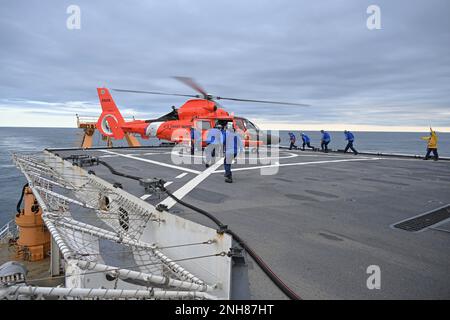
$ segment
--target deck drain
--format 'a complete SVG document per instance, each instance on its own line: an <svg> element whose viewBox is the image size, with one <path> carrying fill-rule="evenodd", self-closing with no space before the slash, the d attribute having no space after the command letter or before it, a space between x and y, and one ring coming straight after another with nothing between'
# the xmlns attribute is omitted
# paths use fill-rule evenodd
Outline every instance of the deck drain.
<svg viewBox="0 0 450 320"><path fill-rule="evenodd" d="M394 227L400 229L408 231L415 232L419 231L436 224L449 218L450 218L450 205L445 205L447 206L442 207L407 220L402 221L394 225Z"/></svg>

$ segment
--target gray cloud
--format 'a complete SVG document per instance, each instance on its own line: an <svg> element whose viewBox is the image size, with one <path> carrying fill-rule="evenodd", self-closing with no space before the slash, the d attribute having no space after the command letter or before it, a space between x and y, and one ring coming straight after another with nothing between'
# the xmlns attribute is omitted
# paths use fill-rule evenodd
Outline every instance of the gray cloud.
<svg viewBox="0 0 450 320"><path fill-rule="evenodd" d="M189 89L169 77L175 75L193 76L211 92L219 95L246 98L275 99L310 103L312 107L305 109L234 103L222 103L231 111L244 116L280 122L351 123L379 125L422 126L433 125L450 127L450 21L448 17L450 4L447 0L419 1L277 1L180 1L131 1L116 3L109 1L18 1L2 1L0 15L0 103L3 108L21 108L27 112L54 112L65 114L73 110L65 108L72 101L84 101L91 107L97 105L95 88L99 86L116 87L191 93ZM138 113L153 116L166 112L171 105L180 105L185 100L175 97L145 96L117 93L113 95L119 104ZM366 27L366 7L371 4L380 5L382 14L382 30L369 31ZM81 7L81 30L66 30L66 7L74 3ZM31 107L29 101L41 101L45 103Z"/></svg>

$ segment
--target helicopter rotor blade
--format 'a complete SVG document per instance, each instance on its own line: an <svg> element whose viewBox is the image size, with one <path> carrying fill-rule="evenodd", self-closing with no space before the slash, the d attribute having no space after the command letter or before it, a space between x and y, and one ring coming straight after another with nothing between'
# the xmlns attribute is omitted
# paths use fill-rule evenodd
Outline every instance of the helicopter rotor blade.
<svg viewBox="0 0 450 320"><path fill-rule="evenodd" d="M196 98L216 101L218 104L218 100L226 100L244 102L259 103L270 104L287 105L294 106L309 107L310 105L306 104L289 102L273 101L263 100L245 99L225 97L214 96L207 93L196 81L189 77L174 76L175 79L181 82L202 95L190 95L174 93L169 93L149 91L138 90L118 89L112 89L112 90L121 92L140 93L146 94L165 95L178 96Z"/></svg>
<svg viewBox="0 0 450 320"><path fill-rule="evenodd" d="M188 77L174 76L174 78L188 86L194 90L200 93L206 98L208 97L208 93L197 83L191 78Z"/></svg>
<svg viewBox="0 0 450 320"><path fill-rule="evenodd" d="M121 89L113 88L110 90L113 90L119 92L140 93L143 94L166 95L175 96L189 97L198 98L202 98L201 96L197 95L191 95L172 93L157 92L151 91L133 90L125 89Z"/></svg>
<svg viewBox="0 0 450 320"><path fill-rule="evenodd" d="M296 106L300 106L305 107L310 106L306 104L286 102L272 101L257 100L249 99L229 98L210 95L199 85L193 79L189 77L185 77L175 76L174 78L178 80L196 91L202 94L204 99L211 100L228 100L246 102L251 102L271 104L276 104Z"/></svg>
<svg viewBox="0 0 450 320"><path fill-rule="evenodd" d="M284 102L276 101L259 100L245 99L234 98L220 97L215 97L215 99L220 100L227 100L245 102L253 102L260 103L273 104L288 105L295 106L308 107L311 105L299 103Z"/></svg>

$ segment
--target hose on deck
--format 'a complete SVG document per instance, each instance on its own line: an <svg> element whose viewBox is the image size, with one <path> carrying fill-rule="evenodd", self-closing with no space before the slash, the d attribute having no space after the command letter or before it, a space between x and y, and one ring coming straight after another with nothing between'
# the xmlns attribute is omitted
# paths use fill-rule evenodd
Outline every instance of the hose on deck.
<svg viewBox="0 0 450 320"><path fill-rule="evenodd" d="M165 187L163 182L160 182L159 188L175 201L179 204L205 216L214 222L218 226L221 231L231 235L234 239L242 248L248 252L248 253L269 278L284 294L292 300L301 300L301 297L298 295L283 282L264 261L245 241L213 215L210 213L204 210L186 202L178 198ZM119 172L107 163L99 159L98 163L104 165L112 174L135 180L139 181L143 178Z"/></svg>
<svg viewBox="0 0 450 320"><path fill-rule="evenodd" d="M16 207L17 213L21 214L21 205L24 197L25 189L30 185L27 183L23 186L22 190L21 195Z"/></svg>

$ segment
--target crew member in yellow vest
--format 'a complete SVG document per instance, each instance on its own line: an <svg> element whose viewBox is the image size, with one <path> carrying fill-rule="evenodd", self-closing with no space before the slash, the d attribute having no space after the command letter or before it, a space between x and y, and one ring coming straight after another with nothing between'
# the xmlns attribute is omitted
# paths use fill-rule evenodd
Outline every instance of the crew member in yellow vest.
<svg viewBox="0 0 450 320"><path fill-rule="evenodd" d="M427 140L428 141L427 146L427 152L425 157L424 160L428 160L431 152L433 152L435 162L436 161L438 160L438 156L437 147L438 137L435 131L432 130L432 128L430 128L430 135L425 137L420 138L423 140Z"/></svg>

